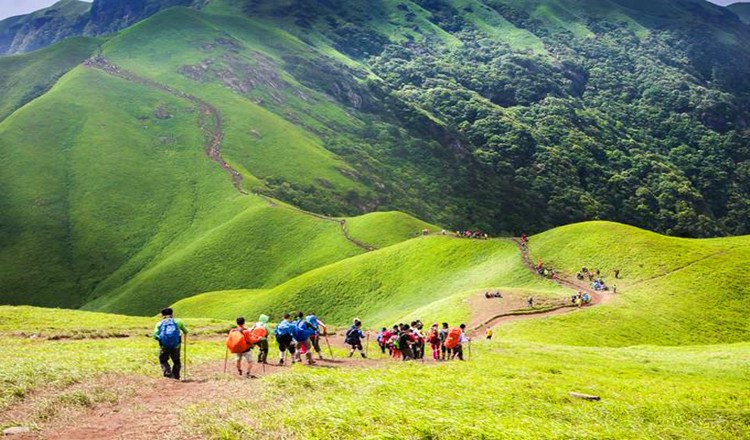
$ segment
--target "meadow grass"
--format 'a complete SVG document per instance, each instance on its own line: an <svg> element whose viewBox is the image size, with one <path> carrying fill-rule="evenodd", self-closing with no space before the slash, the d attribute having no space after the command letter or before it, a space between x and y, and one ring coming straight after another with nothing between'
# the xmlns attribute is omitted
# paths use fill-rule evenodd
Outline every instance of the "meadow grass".
<svg viewBox="0 0 750 440"><path fill-rule="evenodd" d="M360 368L337 370L299 368L264 379L262 399L240 400L226 407L207 405L196 406L183 417L183 421L209 438L230 440L262 435L269 438L348 439L433 439L644 438L737 439L750 434L748 406L750 400L748 344L674 348L637 347L625 349L584 348L507 342L475 343L471 361L434 364L388 362L385 368ZM601 396L601 402L587 402L568 396L573 391Z"/></svg>
<svg viewBox="0 0 750 440"><path fill-rule="evenodd" d="M353 239L377 248L387 247L421 235L424 229L434 232L441 231L438 227L422 221L407 214L396 211L388 212L375 212L356 217L345 219L349 234Z"/></svg>

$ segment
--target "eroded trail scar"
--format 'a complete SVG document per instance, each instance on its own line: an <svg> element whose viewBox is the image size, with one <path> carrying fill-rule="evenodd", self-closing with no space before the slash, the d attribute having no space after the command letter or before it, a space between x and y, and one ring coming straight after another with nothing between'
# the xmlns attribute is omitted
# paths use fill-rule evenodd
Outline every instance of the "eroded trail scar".
<svg viewBox="0 0 750 440"><path fill-rule="evenodd" d="M220 112L210 104L193 95L175 89L167 85L139 76L112 63L104 57L98 56L87 59L82 65L131 82L158 89L195 105L199 112L199 127L205 139L204 149L207 155L231 175L234 187L243 195L250 194L242 187L243 175L228 164L221 155L221 151L224 135L221 116ZM368 252L376 249L353 238L349 233L345 220L313 213L289 206L280 205L271 198L259 193L253 193L265 200L272 207L282 206L289 209L324 220L334 222L340 225L344 237L352 244Z"/></svg>
<svg viewBox="0 0 750 440"><path fill-rule="evenodd" d="M242 194L249 194L242 187L243 176L225 161L220 153L224 135L222 128L221 116L218 110L210 104L195 96L149 79L138 76L113 64L100 55L88 59L83 63L85 67L96 69L113 76L135 83L158 89L195 105L199 112L199 127L205 139L204 148L207 155L231 175L234 187Z"/></svg>

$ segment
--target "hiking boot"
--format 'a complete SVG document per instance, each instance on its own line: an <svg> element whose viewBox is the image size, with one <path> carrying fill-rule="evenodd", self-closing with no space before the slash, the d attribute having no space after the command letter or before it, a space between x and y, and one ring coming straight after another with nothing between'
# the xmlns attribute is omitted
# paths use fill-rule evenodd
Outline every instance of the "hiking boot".
<svg viewBox="0 0 750 440"><path fill-rule="evenodd" d="M284 359L279 359L278 365L281 366L285 365L284 364Z"/></svg>
<svg viewBox="0 0 750 440"><path fill-rule="evenodd" d="M253 379L257 378L257 376L249 373L249 371L246 375L247 378L249 379Z"/></svg>
<svg viewBox="0 0 750 440"><path fill-rule="evenodd" d="M366 354L365 353L361 353L361 357L364 358L366 358Z"/></svg>
<svg viewBox="0 0 750 440"><path fill-rule="evenodd" d="M317 363L313 360L311 358L308 362L308 365L314 365Z"/></svg>
<svg viewBox="0 0 750 440"><path fill-rule="evenodd" d="M240 370L238 370L238 373L241 377L243 374L244 373Z"/></svg>
<svg viewBox="0 0 750 440"><path fill-rule="evenodd" d="M353 352L350 352L348 355L349 359L350 358L353 356Z"/></svg>

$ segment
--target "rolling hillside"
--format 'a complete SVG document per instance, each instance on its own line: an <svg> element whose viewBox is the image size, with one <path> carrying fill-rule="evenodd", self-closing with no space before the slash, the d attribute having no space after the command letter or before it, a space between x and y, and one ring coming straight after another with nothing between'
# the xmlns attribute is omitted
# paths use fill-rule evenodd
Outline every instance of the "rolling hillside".
<svg viewBox="0 0 750 440"><path fill-rule="evenodd" d="M498 235L520 234L587 219L614 219L672 235L709 236L747 233L746 145L748 30L725 10L697 1L631 3L603 1L589 8L577 0L521 2L512 1L242 2L213 0L196 9L153 0L138 10L101 9L106 1L91 6L105 23L128 11L141 22L96 40L68 40L35 53L2 59L1 83L11 91L0 99L6 116L0 124L0 302L69 307L143 314L199 293L240 289L271 290L308 272L404 240L425 227L416 218L447 229L476 228Z"/></svg>
<svg viewBox="0 0 750 440"><path fill-rule="evenodd" d="M750 338L750 318L743 311L748 305L750 294L744 275L750 253L750 237L694 240L667 237L619 224L596 222L561 227L532 237L530 247L533 256L572 274L586 267L592 270L599 269L610 285L616 285L619 291L607 304L587 311L539 321L516 323L503 328L503 333L513 337L555 343L602 346L715 344L722 343L747 342ZM621 280L614 279L613 269L621 269Z"/></svg>
<svg viewBox="0 0 750 440"><path fill-rule="evenodd" d="M742 22L746 24L750 24L750 4L746 3L738 2L727 6L727 8L738 16Z"/></svg>

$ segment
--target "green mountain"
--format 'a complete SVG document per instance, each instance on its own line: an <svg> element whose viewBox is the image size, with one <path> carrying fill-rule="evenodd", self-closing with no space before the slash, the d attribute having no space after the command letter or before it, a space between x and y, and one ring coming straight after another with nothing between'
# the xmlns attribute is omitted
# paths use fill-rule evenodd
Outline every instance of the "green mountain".
<svg viewBox="0 0 750 440"><path fill-rule="evenodd" d="M86 23L91 4L83 1L75 0L61 0L53 5L30 14L12 17L0 21L0 54L11 54L32 51L44 47L68 37L82 34Z"/></svg>
<svg viewBox="0 0 750 440"><path fill-rule="evenodd" d="M738 2L727 6L727 8L738 16L742 22L746 24L750 24L750 3L742 3Z"/></svg>
<svg viewBox="0 0 750 440"><path fill-rule="evenodd" d="M0 81L9 91L0 101L0 254L0 303L74 307L142 314L200 293L249 289L295 302L306 296L305 287L295 284L301 276L328 290L329 283L315 278L356 256L363 266L418 259L407 250L418 242L393 246L428 226L411 216L451 229L474 227L494 233L538 232L553 226L589 219L617 220L671 235L704 236L749 233L750 193L748 151L750 31L731 12L702 1L600 2L487 0L353 1L212 1L195 8L174 7L149 15L173 2L94 2L86 29L108 32L149 16L114 35L91 39L67 40L40 51L1 59ZM491 277L464 280L462 266L449 275L462 282L446 290L436 287L418 303L409 302L409 283L396 283L392 293L404 307L427 307L445 297L489 285L525 288L524 282ZM410 214L365 215L374 211L398 211ZM374 274L361 278L374 284L384 282ZM353 286L352 299L363 295Z"/></svg>

